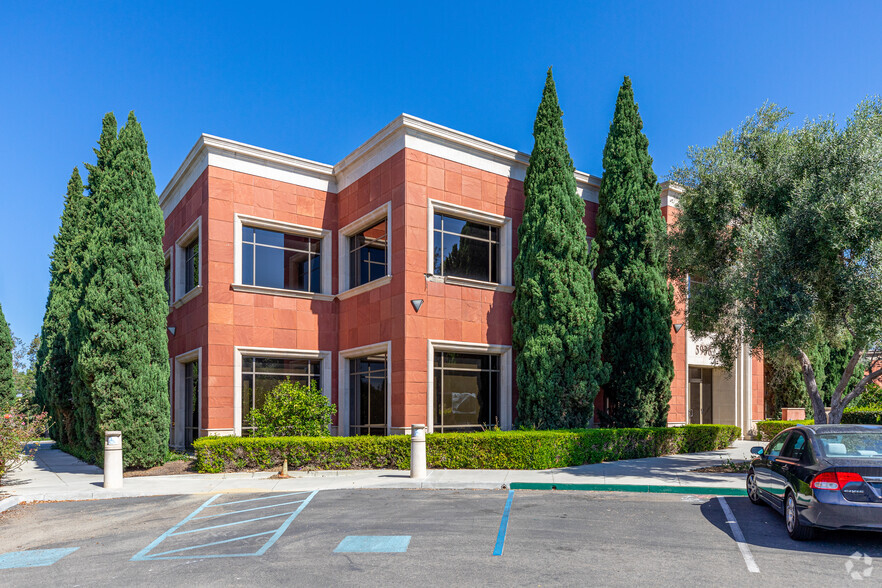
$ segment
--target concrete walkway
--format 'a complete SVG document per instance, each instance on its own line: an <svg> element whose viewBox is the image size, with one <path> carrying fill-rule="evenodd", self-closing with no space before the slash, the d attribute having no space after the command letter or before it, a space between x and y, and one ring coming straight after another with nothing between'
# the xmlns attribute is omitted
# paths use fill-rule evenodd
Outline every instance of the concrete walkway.
<svg viewBox="0 0 882 588"><path fill-rule="evenodd" d="M20 502L100 499L109 498L225 492L276 492L293 490L383 488L474 489L500 489L516 484L527 484L640 486L690 488L700 489L744 489L744 474L713 474L693 472L698 468L723 464L727 459L742 460L750 458L749 450L756 442L737 440L731 448L719 451L630 460L547 470L430 470L425 479L412 481L407 470L358 470L291 472L291 479L269 479L275 472L176 475L125 478L122 490L104 490L102 469L89 465L55 448L53 442L41 442L34 460L4 477L0 493L12 495L0 501L0 511Z"/></svg>

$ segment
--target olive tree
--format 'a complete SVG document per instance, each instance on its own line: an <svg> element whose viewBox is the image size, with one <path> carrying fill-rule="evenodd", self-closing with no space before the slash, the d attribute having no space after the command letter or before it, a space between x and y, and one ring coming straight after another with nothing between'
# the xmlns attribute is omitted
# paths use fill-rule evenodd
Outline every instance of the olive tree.
<svg viewBox="0 0 882 588"><path fill-rule="evenodd" d="M822 341L853 341L854 351L841 373L826 375L838 382L832 393L829 421L839 424L844 408L864 391L868 383L882 375L882 366L865 374L863 361L882 339L882 103L878 98L862 102L846 122L838 126L833 118L807 122L795 128L787 124L790 112L774 105L766 105L734 131L729 131L710 147L690 149L687 162L672 172L672 179L684 187L678 219L670 235L672 277L678 284L679 296L687 299L687 326L696 336L709 337L713 351L724 366L731 366L741 344L758 353L787 353L797 361L818 423L828 421L809 350ZM856 367L861 377L853 382Z"/></svg>

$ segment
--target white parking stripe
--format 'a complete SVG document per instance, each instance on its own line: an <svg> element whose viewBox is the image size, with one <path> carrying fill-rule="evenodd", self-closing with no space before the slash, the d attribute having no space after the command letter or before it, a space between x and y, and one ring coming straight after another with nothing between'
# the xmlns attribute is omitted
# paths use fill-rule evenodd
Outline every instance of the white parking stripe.
<svg viewBox="0 0 882 588"><path fill-rule="evenodd" d="M761 573L745 540L742 532L733 513L726 501L724 497L717 497L727 519L726 523L731 526L733 536L736 542L746 564L749 572L756 573Z"/></svg>

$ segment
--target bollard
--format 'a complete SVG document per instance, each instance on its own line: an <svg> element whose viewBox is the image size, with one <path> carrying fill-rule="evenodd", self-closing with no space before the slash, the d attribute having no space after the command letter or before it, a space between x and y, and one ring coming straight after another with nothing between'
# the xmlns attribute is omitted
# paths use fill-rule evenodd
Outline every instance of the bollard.
<svg viewBox="0 0 882 588"><path fill-rule="evenodd" d="M426 475L426 441L425 432L426 426L423 424L415 424L411 426L411 478L424 478Z"/></svg>
<svg viewBox="0 0 882 588"><path fill-rule="evenodd" d="M103 487L106 489L117 489L122 488L123 484L122 438L120 431L105 431L104 458L104 482Z"/></svg>

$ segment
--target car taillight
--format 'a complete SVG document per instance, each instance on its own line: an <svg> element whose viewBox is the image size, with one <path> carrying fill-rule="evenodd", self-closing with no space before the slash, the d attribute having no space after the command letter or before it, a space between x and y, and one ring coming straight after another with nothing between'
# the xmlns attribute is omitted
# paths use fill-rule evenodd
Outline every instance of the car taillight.
<svg viewBox="0 0 882 588"><path fill-rule="evenodd" d="M852 472L822 472L815 477L811 484L811 489L836 490L840 490L846 485L852 482L863 482L864 480L860 474Z"/></svg>

